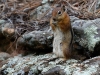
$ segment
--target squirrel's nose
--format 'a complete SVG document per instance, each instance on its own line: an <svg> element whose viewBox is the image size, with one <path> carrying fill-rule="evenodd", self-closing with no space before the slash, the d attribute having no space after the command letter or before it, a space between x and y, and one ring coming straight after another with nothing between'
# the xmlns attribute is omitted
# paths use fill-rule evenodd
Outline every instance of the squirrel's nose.
<svg viewBox="0 0 100 75"><path fill-rule="evenodd" d="M56 21L56 18L53 18L54 21Z"/></svg>

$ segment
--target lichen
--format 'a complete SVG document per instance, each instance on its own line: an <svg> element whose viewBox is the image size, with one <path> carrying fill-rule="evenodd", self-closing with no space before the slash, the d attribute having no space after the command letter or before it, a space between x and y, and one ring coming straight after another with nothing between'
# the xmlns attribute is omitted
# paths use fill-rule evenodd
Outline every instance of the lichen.
<svg viewBox="0 0 100 75"><path fill-rule="evenodd" d="M33 55L28 55L23 57L21 56L17 56L13 58L9 58L7 64L3 65L2 70L3 68L3 73L6 75L16 75L20 74L21 75L25 75L25 71L26 73L27 71L28 75L37 75L42 74L53 68L59 66L57 67L61 67L59 68L65 71L64 72L67 74L65 75L91 75L91 74L96 72L99 67L98 63L97 65L90 65L86 64L89 66L82 65L82 67L78 60L72 59L67 60L64 64L60 64L59 61L59 59L55 59L57 57L53 54L46 54L44 55L37 55L39 56ZM55 60L51 60L53 57ZM49 60L50 58L50 62ZM79 66L78 64L79 64L80 64Z"/></svg>
<svg viewBox="0 0 100 75"><path fill-rule="evenodd" d="M98 41L100 41L100 40L99 36L98 38L95 38L95 35L98 34L97 31L97 27L93 25L89 26L88 27L84 29L84 34L85 32L87 39L86 37L87 41L87 46L90 51L93 51L95 46Z"/></svg>
<svg viewBox="0 0 100 75"><path fill-rule="evenodd" d="M49 2L47 1L53 2L55 0L42 0L42 4Z"/></svg>
<svg viewBox="0 0 100 75"><path fill-rule="evenodd" d="M99 69L99 65L91 65L87 68L84 69L86 70L78 70L73 72L73 75L93 75L91 74L96 73L97 69L97 66Z"/></svg>
<svg viewBox="0 0 100 75"><path fill-rule="evenodd" d="M76 60L72 60L74 59L68 61L70 64L69 64L66 62L67 63L64 69L64 71L66 74L67 75L92 75L93 73L97 73L96 72L99 67L98 63L97 65L90 65L86 64L82 65L81 64L83 63L78 63L78 61ZM89 65L87 66L85 65ZM71 62L69 62L69 61L70 61ZM73 61L74 61L74 62L73 63ZM75 64L77 65L74 65ZM80 64L80 65L79 65L79 64Z"/></svg>
<svg viewBox="0 0 100 75"><path fill-rule="evenodd" d="M81 68L75 67L72 65L76 63L76 64L80 61L73 59L69 59L71 60L66 61L66 65L65 66L64 71L66 74L67 75L72 75L73 71L80 69Z"/></svg>
<svg viewBox="0 0 100 75"><path fill-rule="evenodd" d="M6 22L5 21L5 20L0 20L0 25Z"/></svg>
<svg viewBox="0 0 100 75"><path fill-rule="evenodd" d="M24 74L24 71L23 71L25 67L30 67L29 73L31 74L32 73L38 73L38 69L40 71L44 70L42 71L47 71L49 67L48 67L44 69L42 68L46 67L46 65L42 63L46 62L46 61L42 59L47 59L53 57L54 59L55 55L51 54L44 54L46 55L41 55L37 56L33 55L35 56L31 55L29 55L24 57L20 56L16 56L13 58L9 58L7 64L3 65L2 68L3 69L5 69L6 67L5 73L8 73L8 75L17 74L15 75L20 74ZM41 62L38 61L41 60ZM52 67L54 67L53 65Z"/></svg>
<svg viewBox="0 0 100 75"><path fill-rule="evenodd" d="M50 4L47 1L49 0L43 0L42 3L46 3L46 4L43 4L43 5L36 8L33 12L30 12L30 15L32 19L34 20L34 19L39 19L40 20L40 19L43 19L43 16L48 10L52 9L50 8ZM47 3L46 2L47 2ZM48 13L49 13L49 12Z"/></svg>
<svg viewBox="0 0 100 75"><path fill-rule="evenodd" d="M67 65L65 69L64 70L66 74L67 75L72 75L74 71L80 70L80 68L78 67L74 67L71 65ZM77 75L77 74L76 73L76 75Z"/></svg>
<svg viewBox="0 0 100 75"><path fill-rule="evenodd" d="M57 66L55 65L50 65L48 66L44 68L43 68L42 72L46 72L51 69Z"/></svg>
<svg viewBox="0 0 100 75"><path fill-rule="evenodd" d="M29 73L29 75L36 74L38 74L38 67L34 65L34 66L31 67Z"/></svg>
<svg viewBox="0 0 100 75"><path fill-rule="evenodd" d="M43 0L42 3L47 3L49 1L47 0Z"/></svg>
<svg viewBox="0 0 100 75"><path fill-rule="evenodd" d="M67 60L66 63L67 64L79 63L78 62L80 61L73 59L69 59L71 60Z"/></svg>

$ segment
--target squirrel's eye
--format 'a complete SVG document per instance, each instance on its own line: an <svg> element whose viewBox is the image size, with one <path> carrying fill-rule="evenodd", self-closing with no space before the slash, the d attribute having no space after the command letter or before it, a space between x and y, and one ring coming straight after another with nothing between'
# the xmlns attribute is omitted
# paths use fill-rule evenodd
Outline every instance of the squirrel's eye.
<svg viewBox="0 0 100 75"><path fill-rule="evenodd" d="M61 15L62 14L61 11L58 11L58 15Z"/></svg>

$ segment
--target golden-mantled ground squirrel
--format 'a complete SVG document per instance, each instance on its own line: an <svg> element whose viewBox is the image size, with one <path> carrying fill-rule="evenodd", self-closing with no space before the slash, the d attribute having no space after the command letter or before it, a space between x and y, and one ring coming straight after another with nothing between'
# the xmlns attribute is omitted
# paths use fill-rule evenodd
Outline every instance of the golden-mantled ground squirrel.
<svg viewBox="0 0 100 75"><path fill-rule="evenodd" d="M53 53L57 55L58 57L66 59L70 58L71 54L71 48L73 36L71 24L69 15L67 14L65 10L65 6L63 5L64 6L54 8L52 12L52 16L50 20L50 24L52 28L54 34L53 47Z"/></svg>

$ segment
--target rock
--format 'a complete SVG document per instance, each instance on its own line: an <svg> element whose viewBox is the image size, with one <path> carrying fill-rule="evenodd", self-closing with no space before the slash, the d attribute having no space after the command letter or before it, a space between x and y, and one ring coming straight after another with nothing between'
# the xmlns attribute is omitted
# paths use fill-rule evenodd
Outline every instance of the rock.
<svg viewBox="0 0 100 75"><path fill-rule="evenodd" d="M3 23L1 29L3 35L7 37L9 36L9 37L13 36L15 32L14 25L9 23Z"/></svg>
<svg viewBox="0 0 100 75"><path fill-rule="evenodd" d="M43 0L42 3L43 4L49 2L53 2L55 0Z"/></svg>
<svg viewBox="0 0 100 75"><path fill-rule="evenodd" d="M25 45L23 46L27 45L27 47L30 46L28 47L34 50L44 50L48 49L48 52L50 48L51 49L52 48L52 44L53 34L52 36L51 32L41 31L32 31L34 32L26 33L23 35L21 35L23 36L18 39L18 44L21 45ZM50 50L50 51L51 51L52 50Z"/></svg>
<svg viewBox="0 0 100 75"><path fill-rule="evenodd" d="M0 25L5 23L5 20L0 20Z"/></svg>
<svg viewBox="0 0 100 75"><path fill-rule="evenodd" d="M2 28L3 35L4 34L10 36L14 35L15 31L14 29L10 28Z"/></svg>
<svg viewBox="0 0 100 75"><path fill-rule="evenodd" d="M50 2L48 2L48 0L47 0L43 0L42 3L43 5L38 7L34 10L30 12L30 15L31 19L36 20L41 20L46 19L47 20L49 18L45 18L43 17L47 15L49 16L51 14L51 9L52 9L50 5L52 5L50 3L51 2L54 2L53 0L49 0L50 1ZM49 15L48 15L48 14L49 14Z"/></svg>
<svg viewBox="0 0 100 75"><path fill-rule="evenodd" d="M11 55L7 53L3 52L0 52L0 67L4 66L3 65L7 63L7 59L11 57ZM1 68L0 69L1 71Z"/></svg>
<svg viewBox="0 0 100 75"><path fill-rule="evenodd" d="M33 74L32 75L36 74L39 75L87 75L96 74L94 75L100 74L99 72L100 70L99 68L100 64L100 56L87 60L83 61L83 62L79 60L71 59L67 60L66 62L60 63L59 59L53 54L47 54L43 55L28 55L23 57L20 55L16 56L13 58L9 58L6 63L6 64L3 65L0 69L0 73L2 73L2 75L15 75L22 74L26 75L25 74L29 75Z"/></svg>
<svg viewBox="0 0 100 75"><path fill-rule="evenodd" d="M4 20L0 20L0 37L2 38L3 37L2 30L2 24L5 24L6 21Z"/></svg>
<svg viewBox="0 0 100 75"><path fill-rule="evenodd" d="M95 75L99 75L100 74L99 70L100 71L99 65L100 67L100 61L99 63L100 59L100 56L97 56L99 57L95 57L84 61L81 63L84 64L84 65L81 70L78 70L73 73L73 75L77 75L75 74L80 75L93 75L91 74Z"/></svg>
<svg viewBox="0 0 100 75"><path fill-rule="evenodd" d="M98 0L96 1L98 1L97 4L96 8L99 9L100 7L100 1Z"/></svg>
<svg viewBox="0 0 100 75"><path fill-rule="evenodd" d="M42 2L43 4L48 2L48 0L43 0Z"/></svg>
<svg viewBox="0 0 100 75"><path fill-rule="evenodd" d="M8 53L0 52L0 61L2 61L8 59L10 57L11 57Z"/></svg>
<svg viewBox="0 0 100 75"><path fill-rule="evenodd" d="M71 17L71 23L73 27L74 35L74 41L76 42L84 48L85 48L91 52L97 51L96 50L96 48L98 48L100 40L99 35L100 37L100 25L99 27L100 23L99 20L100 22L100 18L93 20L83 20L73 17Z"/></svg>
<svg viewBox="0 0 100 75"><path fill-rule="evenodd" d="M73 59L68 61L64 64L60 65L59 63L59 59L57 59L57 57L53 54L47 54L45 55L38 55L40 56L29 55L24 57L20 56L16 56L13 58L9 58L7 62L7 64L3 65L1 69L1 72L5 75L7 73L9 74L7 75L12 74L25 74L26 72L30 75L31 74L36 74L40 75L39 74L47 75L54 74L52 73L56 71L59 73L56 74L61 73L65 72L64 71L65 65L68 65L66 63L70 64L71 61L71 63L78 62L78 61ZM51 73L49 72L50 68L51 70L52 68L56 70L54 71L52 69ZM59 70L63 71L61 72L59 72ZM58 65L58 69L57 67Z"/></svg>

